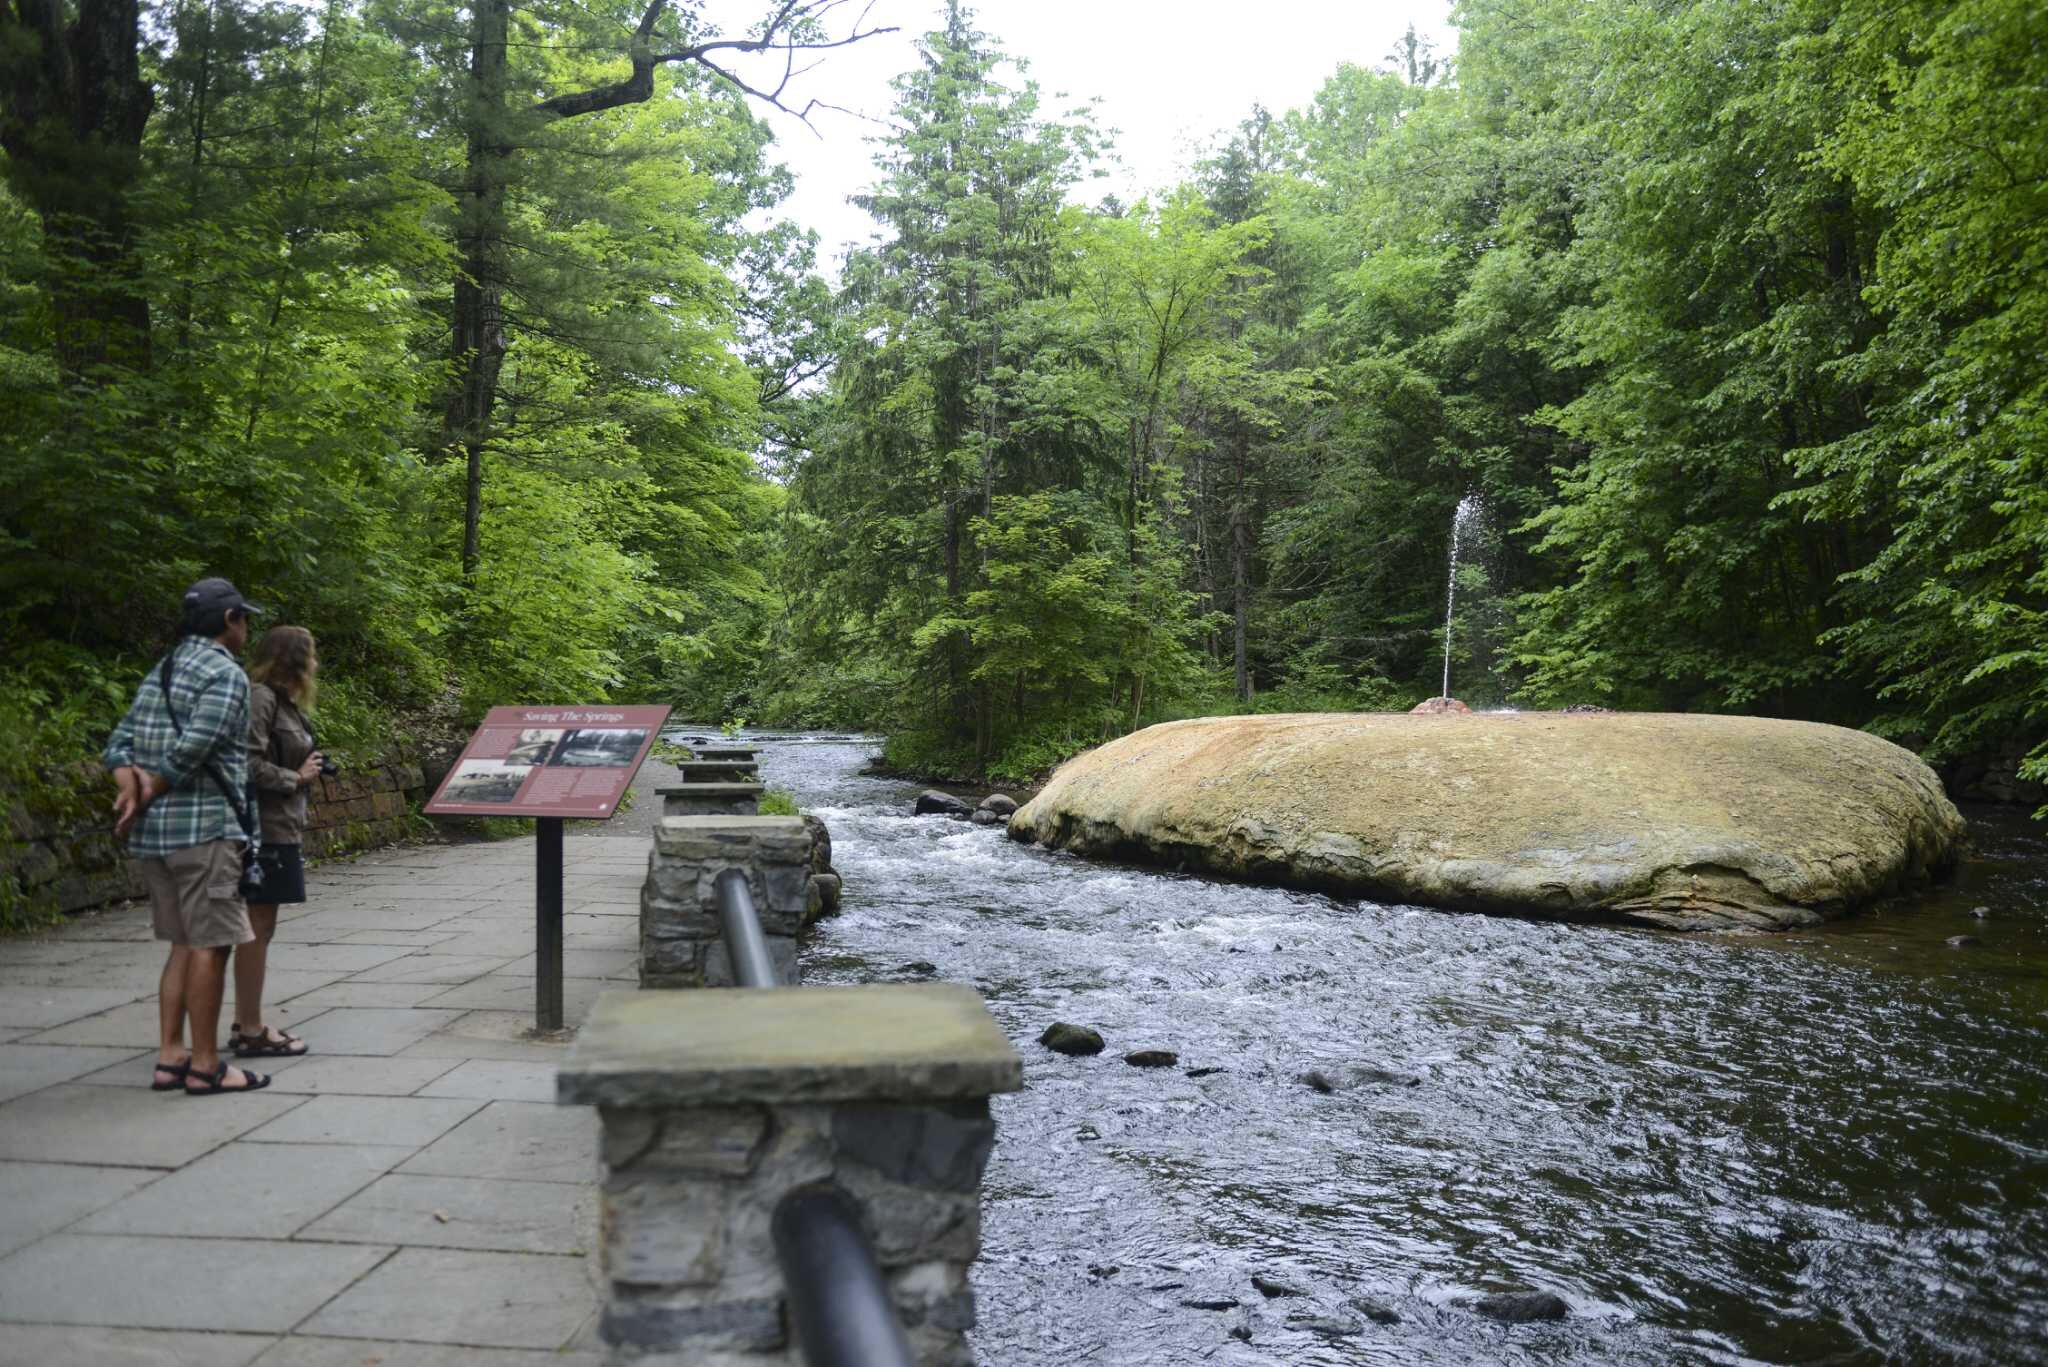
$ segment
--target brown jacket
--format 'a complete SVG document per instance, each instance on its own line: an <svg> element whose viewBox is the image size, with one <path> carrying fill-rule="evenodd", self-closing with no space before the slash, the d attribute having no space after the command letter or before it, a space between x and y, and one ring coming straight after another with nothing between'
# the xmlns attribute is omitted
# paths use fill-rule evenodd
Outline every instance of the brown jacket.
<svg viewBox="0 0 2048 1367"><path fill-rule="evenodd" d="M297 771L316 746L308 723L293 703L266 684L250 684L249 780L259 799L262 844L266 845L301 845L307 817L307 785L301 786Z"/></svg>

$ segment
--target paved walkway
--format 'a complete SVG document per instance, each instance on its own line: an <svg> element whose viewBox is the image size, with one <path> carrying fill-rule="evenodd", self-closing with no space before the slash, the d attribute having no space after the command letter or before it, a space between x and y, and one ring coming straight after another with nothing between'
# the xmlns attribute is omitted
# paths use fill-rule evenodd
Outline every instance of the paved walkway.
<svg viewBox="0 0 2048 1367"><path fill-rule="evenodd" d="M532 839L491 844L399 847L312 871L308 905L287 911L271 953L269 1019L306 1037L314 1053L276 1063L274 1086L258 1095L198 1099L148 1090L162 952L141 906L81 917L47 937L0 940L0 1367L246 1367L595 1367L597 1298L586 1253L595 1234L595 1116L553 1103L553 1074L567 1043L528 1039L534 993ZM625 827L617 838L577 833L566 842L565 1006L573 1024L601 991L631 984L645 844Z"/></svg>

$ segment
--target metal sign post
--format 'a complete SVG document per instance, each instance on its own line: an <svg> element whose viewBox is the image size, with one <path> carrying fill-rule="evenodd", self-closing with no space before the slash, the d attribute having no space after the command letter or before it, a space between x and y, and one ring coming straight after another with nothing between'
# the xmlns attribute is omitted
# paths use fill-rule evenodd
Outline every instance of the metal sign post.
<svg viewBox="0 0 2048 1367"><path fill-rule="evenodd" d="M665 706L589 705L585 706L511 706L491 709L424 810L430 815L535 817L536 821L536 1030L545 1033L563 1029L564 818L604 820L614 815L671 711Z"/></svg>
<svg viewBox="0 0 2048 1367"><path fill-rule="evenodd" d="M564 1027L563 979L563 934L564 896L563 819L559 817L539 817L536 821L536 984L535 1029L542 1033L558 1031Z"/></svg>

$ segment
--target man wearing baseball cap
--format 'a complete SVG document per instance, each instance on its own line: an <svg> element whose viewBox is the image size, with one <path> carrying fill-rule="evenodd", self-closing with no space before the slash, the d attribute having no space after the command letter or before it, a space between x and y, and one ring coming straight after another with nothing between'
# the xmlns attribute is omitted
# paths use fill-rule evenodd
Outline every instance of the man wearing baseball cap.
<svg viewBox="0 0 2048 1367"><path fill-rule="evenodd" d="M151 1088L207 1096L268 1086L269 1076L230 1066L218 1056L218 1024L230 952L254 938L238 884L245 854L257 838L247 790L248 681L236 658L246 645L253 607L227 579L209 578L194 583L183 596L177 643L142 682L129 711L115 730L101 758L116 779L115 833L125 834L148 891L156 937L172 946L160 982L160 1046ZM192 1029L189 1051L184 1040L187 1019Z"/></svg>

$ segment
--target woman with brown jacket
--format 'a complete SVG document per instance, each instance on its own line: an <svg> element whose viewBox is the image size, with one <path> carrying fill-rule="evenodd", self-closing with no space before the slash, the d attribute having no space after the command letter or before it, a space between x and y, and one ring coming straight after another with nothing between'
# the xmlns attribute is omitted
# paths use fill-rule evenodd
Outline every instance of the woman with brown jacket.
<svg viewBox="0 0 2048 1367"><path fill-rule="evenodd" d="M262 998L268 948L275 932L279 905L306 901L301 844L306 823L307 792L321 773L324 760L305 715L314 705L318 664L314 638L304 627L280 626L269 629L252 650L247 670L250 681L249 780L258 797L261 823L260 882L245 882L243 889L254 939L234 951L236 1009L229 1045L237 1056L297 1056L308 1052L305 1041L263 1023Z"/></svg>

